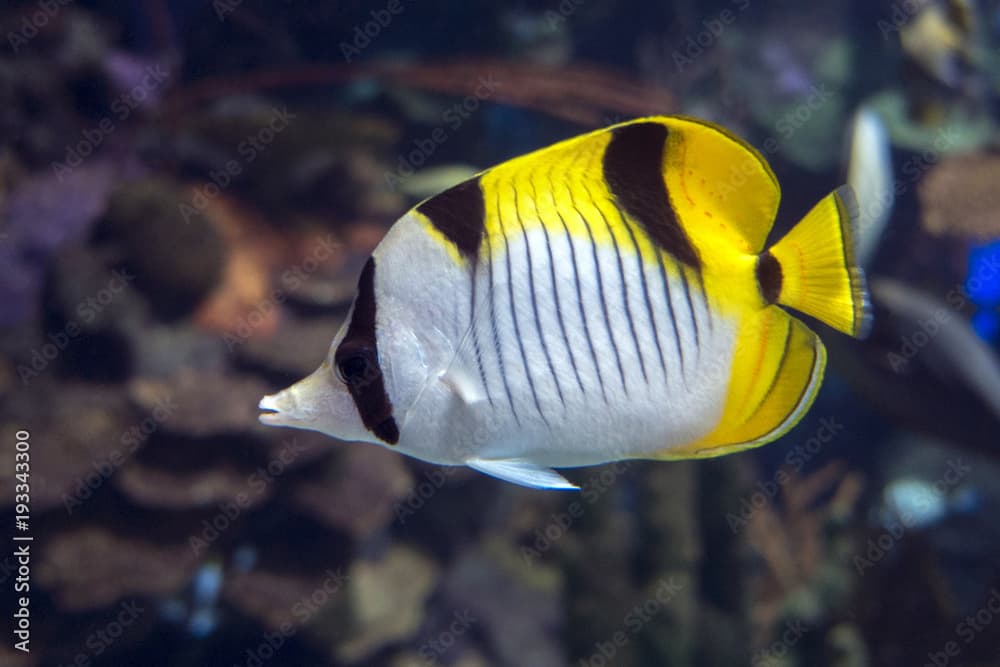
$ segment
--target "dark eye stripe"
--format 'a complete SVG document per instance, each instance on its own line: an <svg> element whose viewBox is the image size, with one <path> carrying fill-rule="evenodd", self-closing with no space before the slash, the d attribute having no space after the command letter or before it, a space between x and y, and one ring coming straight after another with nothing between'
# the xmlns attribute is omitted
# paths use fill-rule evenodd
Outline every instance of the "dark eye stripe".
<svg viewBox="0 0 1000 667"><path fill-rule="evenodd" d="M346 385L365 427L381 440L391 445L399 441L399 428L393 416L393 408L385 389L383 376L378 357L376 335L376 302L374 290L375 265L374 258L369 258L362 271L348 329L334 356L334 362L339 366L341 362L351 359L361 351L366 351L372 366L366 379Z"/></svg>

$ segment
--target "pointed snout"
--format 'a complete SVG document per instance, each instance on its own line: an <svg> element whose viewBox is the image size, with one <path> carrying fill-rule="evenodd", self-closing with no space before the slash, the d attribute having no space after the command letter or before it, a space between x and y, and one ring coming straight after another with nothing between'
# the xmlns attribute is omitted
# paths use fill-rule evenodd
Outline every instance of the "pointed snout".
<svg viewBox="0 0 1000 667"><path fill-rule="evenodd" d="M259 416L260 423L271 426L282 426L317 431L346 441L369 440L371 435L363 426L352 397L343 383L336 378L328 363L324 362L315 372L290 387L261 399L258 407L263 411Z"/></svg>
<svg viewBox="0 0 1000 667"><path fill-rule="evenodd" d="M263 411L259 417L261 423L274 426L286 426L311 429L320 429L325 421L330 417L336 402L336 393L332 384L328 365L324 363L315 372L293 385L277 393L263 397L257 406Z"/></svg>
<svg viewBox="0 0 1000 667"><path fill-rule="evenodd" d="M258 408L263 411L259 416L260 422L267 425L280 426L289 425L295 425L289 422L295 412L295 402L289 388L281 391L275 394L263 396L258 405Z"/></svg>

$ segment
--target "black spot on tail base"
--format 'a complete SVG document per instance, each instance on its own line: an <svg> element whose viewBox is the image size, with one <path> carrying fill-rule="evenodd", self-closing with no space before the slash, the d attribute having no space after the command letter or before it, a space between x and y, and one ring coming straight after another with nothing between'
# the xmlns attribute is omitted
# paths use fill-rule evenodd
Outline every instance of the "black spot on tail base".
<svg viewBox="0 0 1000 667"><path fill-rule="evenodd" d="M479 177L461 183L421 203L416 210L427 217L435 227L450 241L455 245L463 256L474 260L478 255L485 228L485 205Z"/></svg>
<svg viewBox="0 0 1000 667"><path fill-rule="evenodd" d="M765 301L769 304L773 304L777 302L780 296L782 285L782 271L781 266L777 259L768 250L758 256L756 267L756 274L761 294Z"/></svg>
<svg viewBox="0 0 1000 667"><path fill-rule="evenodd" d="M377 350L376 329L376 302L374 290L375 263L373 258L369 258L362 271L349 327L334 355L334 362L353 399L364 426L377 437L388 444L395 445L399 439L399 429L393 415L393 408L385 387ZM342 366L350 371L346 374L339 370Z"/></svg>
<svg viewBox="0 0 1000 667"><path fill-rule="evenodd" d="M671 202L663 174L663 161L668 133L667 126L654 122L645 122L622 126L612 130L612 138L603 157L603 173L609 189L622 209L634 220L638 222L654 243L682 263L699 270L701 266L700 256L688 237Z"/></svg>

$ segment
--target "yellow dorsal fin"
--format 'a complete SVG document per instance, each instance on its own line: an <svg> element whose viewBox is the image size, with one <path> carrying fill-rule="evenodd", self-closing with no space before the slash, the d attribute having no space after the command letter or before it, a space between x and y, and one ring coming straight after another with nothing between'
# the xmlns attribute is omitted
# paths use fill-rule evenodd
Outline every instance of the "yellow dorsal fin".
<svg viewBox="0 0 1000 667"><path fill-rule="evenodd" d="M689 233L697 239L703 235L715 242L721 237L745 254L756 254L761 251L772 227L780 198L780 188L776 178L763 156L748 143L724 129L707 121L684 117L662 117L661 121L670 129L664 161L664 172L673 205Z"/></svg>
<svg viewBox="0 0 1000 667"><path fill-rule="evenodd" d="M716 428L706 436L690 445L661 452L659 458L671 459L712 457L758 446L777 439L793 427L809 408L821 383L826 361L826 350L819 338L805 324L774 306L764 309L744 323L740 330L723 414Z"/></svg>
<svg viewBox="0 0 1000 667"><path fill-rule="evenodd" d="M758 255L772 226L780 195L777 180L761 154L741 139L708 122L677 116L657 116L640 118L566 140L503 163L415 207L423 222L442 240L453 244L457 255L475 255L483 238L500 235L499 219L520 215L527 229L538 223L561 229L560 212L571 235L589 236L575 212L614 203L625 216L611 210L609 234L600 223L592 230L598 243L625 235L625 218L636 227L634 231L690 268L701 268L703 252L710 256L719 245L747 255Z"/></svg>

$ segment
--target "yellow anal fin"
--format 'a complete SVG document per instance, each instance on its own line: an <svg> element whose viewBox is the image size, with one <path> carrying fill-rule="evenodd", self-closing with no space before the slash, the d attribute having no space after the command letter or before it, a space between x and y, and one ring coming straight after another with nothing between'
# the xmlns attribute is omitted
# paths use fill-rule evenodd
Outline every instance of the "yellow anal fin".
<svg viewBox="0 0 1000 667"><path fill-rule="evenodd" d="M855 240L859 215L856 199L850 186L843 186L823 199L785 236L759 258L757 268L762 293L766 300L790 307L817 318L835 329L856 337L863 337L870 326L871 314L863 272L855 263Z"/></svg>
<svg viewBox="0 0 1000 667"><path fill-rule="evenodd" d="M714 457L758 446L777 439L793 427L809 408L821 383L826 361L825 348L816 334L800 321L774 306L764 310L741 330L724 410L718 426L705 437L686 446L661 452L659 457L670 459Z"/></svg>

